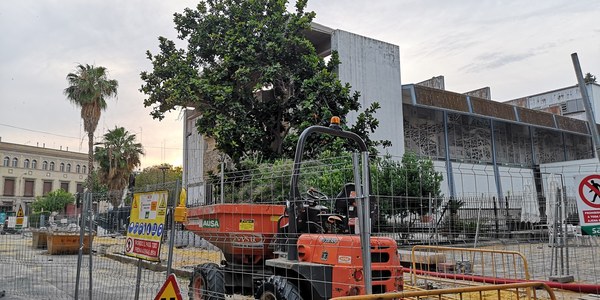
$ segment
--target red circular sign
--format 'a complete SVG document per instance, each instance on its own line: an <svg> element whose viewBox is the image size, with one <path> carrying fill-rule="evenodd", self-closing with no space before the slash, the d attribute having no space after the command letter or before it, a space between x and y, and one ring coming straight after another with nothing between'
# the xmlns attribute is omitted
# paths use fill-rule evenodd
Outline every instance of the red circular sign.
<svg viewBox="0 0 600 300"><path fill-rule="evenodd" d="M126 252L129 253L132 251L133 247L133 242L132 238L127 238L126 245Z"/></svg>
<svg viewBox="0 0 600 300"><path fill-rule="evenodd" d="M595 175L590 175L586 177L580 182L579 189L579 195L582 201L587 205L594 208L600 208L600 174L593 174Z"/></svg>

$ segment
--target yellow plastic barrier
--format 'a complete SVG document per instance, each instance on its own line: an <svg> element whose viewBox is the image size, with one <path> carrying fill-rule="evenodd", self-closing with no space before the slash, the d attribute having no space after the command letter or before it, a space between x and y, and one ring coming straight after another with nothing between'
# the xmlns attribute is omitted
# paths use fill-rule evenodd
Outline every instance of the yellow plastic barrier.
<svg viewBox="0 0 600 300"><path fill-rule="evenodd" d="M432 290L410 291L379 294L339 297L331 299L340 300L369 299L373 300L386 299L430 299L434 298L441 299L459 299L463 300L470 299L509 299L513 300L528 299L546 299L555 300L556 298L553 290L545 284L540 282L530 282L526 283L522 283L495 285L490 285L470 286L457 288ZM543 289L545 293L540 293L538 289Z"/></svg>
<svg viewBox="0 0 600 300"><path fill-rule="evenodd" d="M530 280L529 267L527 261L524 255L520 252L479 248L460 248L437 246L418 245L412 248L412 258L411 283L416 284L418 278L425 278L428 280L449 281L446 279L436 278L426 275L418 275L419 271L423 269L439 273L464 274L479 276L509 279ZM420 261L417 256L424 253L434 253L445 256L443 262L435 265L430 265L424 266Z"/></svg>

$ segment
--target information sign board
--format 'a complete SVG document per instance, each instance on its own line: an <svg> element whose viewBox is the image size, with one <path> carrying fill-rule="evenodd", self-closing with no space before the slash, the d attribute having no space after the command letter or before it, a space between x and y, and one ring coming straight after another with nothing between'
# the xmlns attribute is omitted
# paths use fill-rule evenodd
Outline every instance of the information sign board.
<svg viewBox="0 0 600 300"><path fill-rule="evenodd" d="M145 193L135 193L132 202L130 217L130 222L127 229L127 235L125 249L125 255L151 261L160 261L160 248L162 235L164 234L168 195L168 191L157 191Z"/></svg>
<svg viewBox="0 0 600 300"><path fill-rule="evenodd" d="M581 177L579 179L577 203L582 234L589 235L600 236L600 174L594 174Z"/></svg>

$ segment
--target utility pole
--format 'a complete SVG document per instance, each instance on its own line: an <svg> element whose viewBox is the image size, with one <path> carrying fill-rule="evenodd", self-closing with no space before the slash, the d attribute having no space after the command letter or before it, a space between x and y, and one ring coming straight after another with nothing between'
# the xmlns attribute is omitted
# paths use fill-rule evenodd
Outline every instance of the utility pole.
<svg viewBox="0 0 600 300"><path fill-rule="evenodd" d="M600 139L598 135L598 131L591 101L590 100L578 57L576 52L571 54L571 55L576 74L578 81L578 85L581 93L584 106L585 107L586 115L590 129L590 133L592 136L592 141L593 141L596 159L600 159Z"/></svg>
<svg viewBox="0 0 600 300"><path fill-rule="evenodd" d="M158 167L162 172L163 177L162 178L162 183L164 189L165 181L166 171L170 169L171 168L165 165L162 165Z"/></svg>

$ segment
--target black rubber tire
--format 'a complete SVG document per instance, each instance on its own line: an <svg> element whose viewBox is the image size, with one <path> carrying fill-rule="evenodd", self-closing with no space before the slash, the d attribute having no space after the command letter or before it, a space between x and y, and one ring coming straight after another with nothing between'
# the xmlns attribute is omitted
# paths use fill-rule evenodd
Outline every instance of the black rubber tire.
<svg viewBox="0 0 600 300"><path fill-rule="evenodd" d="M226 290L225 289L225 279L222 270L215 263L204 263L206 264L201 264L195 267L192 277L190 280L188 296L190 300L220 300L225 299Z"/></svg>
<svg viewBox="0 0 600 300"><path fill-rule="evenodd" d="M302 300L302 298L297 287L283 277L279 276L273 275L263 282L255 294L255 299L266 300Z"/></svg>

